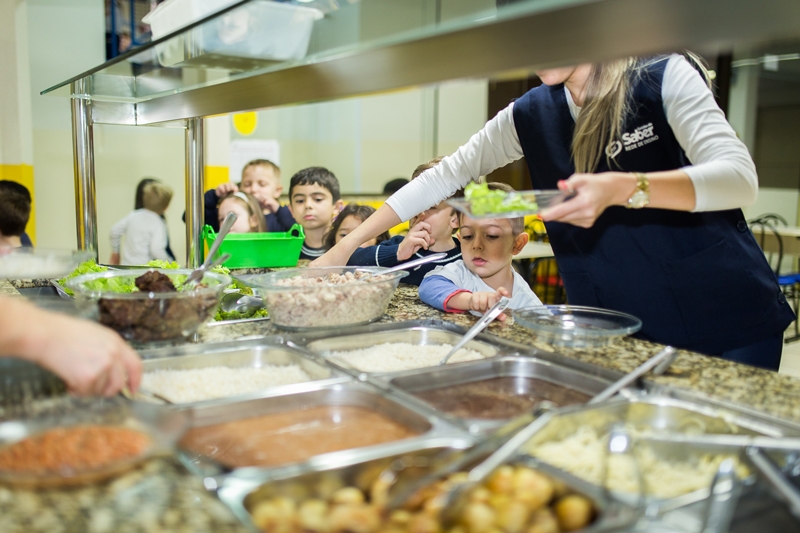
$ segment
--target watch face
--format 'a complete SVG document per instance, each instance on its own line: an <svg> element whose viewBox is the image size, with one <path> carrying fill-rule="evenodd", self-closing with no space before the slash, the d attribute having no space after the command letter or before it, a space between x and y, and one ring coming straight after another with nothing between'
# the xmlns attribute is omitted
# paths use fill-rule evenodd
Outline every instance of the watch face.
<svg viewBox="0 0 800 533"><path fill-rule="evenodd" d="M645 207L649 202L649 195L645 192L641 190L637 190L629 199L629 204L631 208L638 209Z"/></svg>

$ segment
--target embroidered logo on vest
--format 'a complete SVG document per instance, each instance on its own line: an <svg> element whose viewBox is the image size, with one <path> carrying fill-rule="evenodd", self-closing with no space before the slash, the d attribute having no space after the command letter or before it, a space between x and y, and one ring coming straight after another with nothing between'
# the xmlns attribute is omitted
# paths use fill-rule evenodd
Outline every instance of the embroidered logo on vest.
<svg viewBox="0 0 800 533"><path fill-rule="evenodd" d="M622 140L612 141L606 148L606 155L610 158L614 158L624 149L626 152L631 151L650 143L658 140L659 136L653 132L654 127L652 122L638 127L632 132L622 134Z"/></svg>

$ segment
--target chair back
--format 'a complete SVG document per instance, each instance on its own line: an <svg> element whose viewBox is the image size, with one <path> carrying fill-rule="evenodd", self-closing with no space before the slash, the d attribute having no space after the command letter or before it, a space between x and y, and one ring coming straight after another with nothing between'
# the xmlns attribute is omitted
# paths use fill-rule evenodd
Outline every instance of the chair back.
<svg viewBox="0 0 800 533"><path fill-rule="evenodd" d="M750 228L758 244L764 252L768 262L773 270L776 276L780 276L781 265L783 261L784 251L782 236L778 233L770 219L762 216L752 220L749 223Z"/></svg>

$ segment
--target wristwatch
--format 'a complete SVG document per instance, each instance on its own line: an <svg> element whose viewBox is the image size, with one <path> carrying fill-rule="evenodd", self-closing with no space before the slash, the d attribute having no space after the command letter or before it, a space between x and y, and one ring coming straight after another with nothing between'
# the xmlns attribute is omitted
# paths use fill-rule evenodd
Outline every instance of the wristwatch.
<svg viewBox="0 0 800 533"><path fill-rule="evenodd" d="M629 198L626 205L627 208L636 209L641 209L649 204L649 181L644 173L635 172L631 173L637 178L637 184L636 189Z"/></svg>

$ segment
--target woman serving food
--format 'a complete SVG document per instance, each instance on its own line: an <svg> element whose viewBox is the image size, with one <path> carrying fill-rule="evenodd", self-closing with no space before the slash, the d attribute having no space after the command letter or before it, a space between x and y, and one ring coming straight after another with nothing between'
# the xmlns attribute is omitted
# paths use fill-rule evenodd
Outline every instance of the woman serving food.
<svg viewBox="0 0 800 533"><path fill-rule="evenodd" d="M536 72L544 84L533 89L499 113L463 147L389 198L383 207L312 265L342 264L362 242L433 205L480 176L525 156L535 189L574 190L575 198L541 212L571 305L602 307L632 314L643 320L642 338L777 371L780 364L783 331L795 317L739 208L754 203L758 188L754 162L721 111L699 69L680 54L649 59L629 58L601 64L585 64Z"/></svg>

